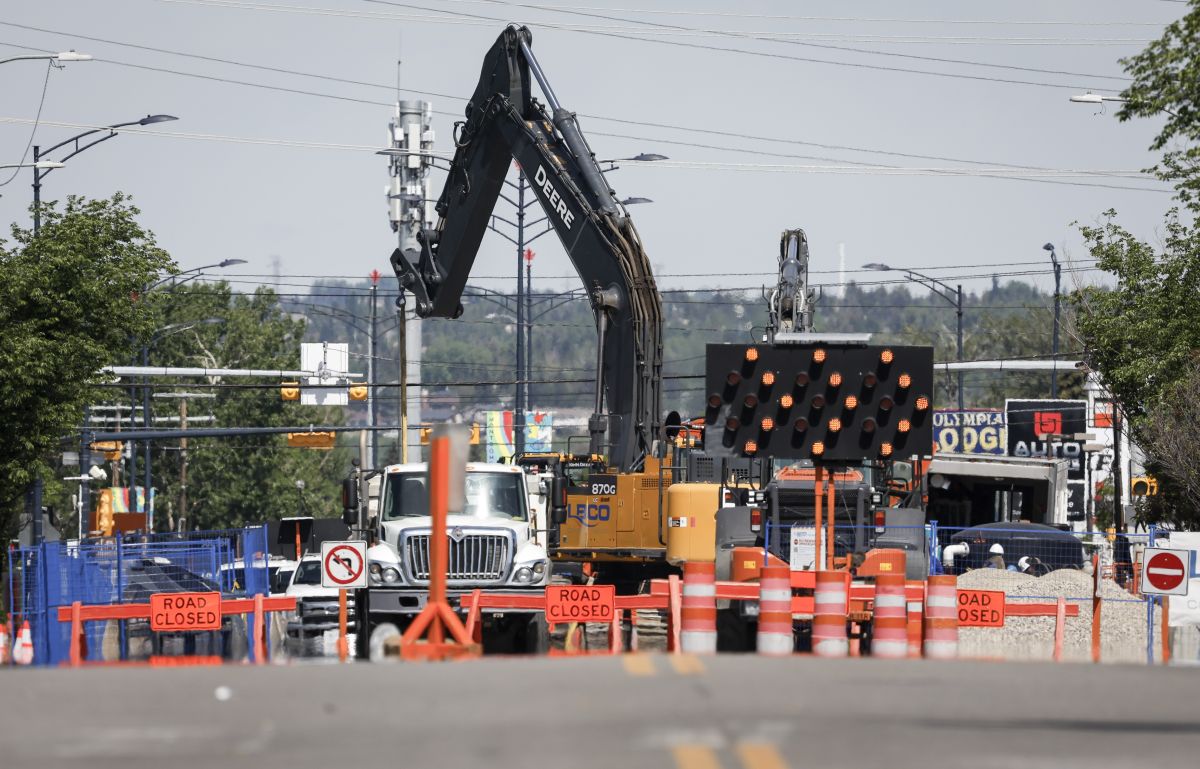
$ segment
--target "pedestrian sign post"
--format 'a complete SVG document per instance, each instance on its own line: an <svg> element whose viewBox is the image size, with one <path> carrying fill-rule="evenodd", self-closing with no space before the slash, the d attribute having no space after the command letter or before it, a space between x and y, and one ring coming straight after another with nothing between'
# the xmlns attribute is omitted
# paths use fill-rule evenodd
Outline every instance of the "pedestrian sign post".
<svg viewBox="0 0 1200 769"><path fill-rule="evenodd" d="M1144 552L1141 590L1143 594L1174 595L1188 595L1188 566L1190 559L1190 552L1186 550L1177 550L1157 548L1146 548Z"/></svg>
<svg viewBox="0 0 1200 769"><path fill-rule="evenodd" d="M339 660L344 663L348 657L347 625L348 621L347 589L367 588L366 550L368 545L363 541L330 541L322 543L321 555L322 571L322 587L339 589L339 630L337 646Z"/></svg>
<svg viewBox="0 0 1200 769"><path fill-rule="evenodd" d="M327 541L322 544L321 556L322 564L322 586L327 588L354 589L367 587L366 553L367 545L362 541Z"/></svg>

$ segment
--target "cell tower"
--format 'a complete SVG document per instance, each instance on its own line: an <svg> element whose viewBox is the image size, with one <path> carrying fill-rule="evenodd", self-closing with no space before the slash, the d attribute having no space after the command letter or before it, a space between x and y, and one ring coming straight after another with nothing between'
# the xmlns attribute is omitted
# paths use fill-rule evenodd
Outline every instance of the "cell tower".
<svg viewBox="0 0 1200 769"><path fill-rule="evenodd" d="M397 233L399 249L421 249L416 235L423 229L432 228L435 212L430 175L434 134L431 124L432 106L429 102L398 100L389 127L389 144L394 153L389 155L391 181L387 190L389 217L392 229ZM413 316L401 319L405 351L401 382L419 382L421 365L421 320ZM422 395L420 388L412 388L407 393L407 425L414 426L420 424ZM401 458L417 462L420 458L410 451L407 455L402 451ZM407 443L412 444L417 431L411 428ZM406 314L412 310L399 304L397 311ZM400 302L404 300L404 292L400 292Z"/></svg>

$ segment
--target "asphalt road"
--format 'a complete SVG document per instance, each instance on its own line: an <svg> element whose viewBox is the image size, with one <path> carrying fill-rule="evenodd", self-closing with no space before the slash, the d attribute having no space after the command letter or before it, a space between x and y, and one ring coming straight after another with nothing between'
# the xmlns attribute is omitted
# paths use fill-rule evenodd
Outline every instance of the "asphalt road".
<svg viewBox="0 0 1200 769"><path fill-rule="evenodd" d="M445 664L324 664L254 667L56 669L0 671L0 764L7 769L180 767L329 768L428 767L432 769L576 767L614 769L771 769L901 767L972 769L1080 769L1192 766L1200 752L1200 669L970 662L774 659L726 655L716 658L635 655L618 658L489 659Z"/></svg>

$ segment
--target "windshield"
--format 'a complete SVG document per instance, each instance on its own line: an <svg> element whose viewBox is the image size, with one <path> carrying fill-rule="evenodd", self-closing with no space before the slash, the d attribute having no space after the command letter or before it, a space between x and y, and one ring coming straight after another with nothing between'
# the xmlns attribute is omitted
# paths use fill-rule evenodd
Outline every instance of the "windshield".
<svg viewBox="0 0 1200 769"><path fill-rule="evenodd" d="M461 514L478 518L504 518L516 520L527 520L523 474L504 472L470 472L465 477L466 507ZM382 509L382 520L388 520L429 515L425 472L389 474Z"/></svg>
<svg viewBox="0 0 1200 769"><path fill-rule="evenodd" d="M292 584L301 585L316 585L321 583L321 564L319 560L302 561L296 570Z"/></svg>

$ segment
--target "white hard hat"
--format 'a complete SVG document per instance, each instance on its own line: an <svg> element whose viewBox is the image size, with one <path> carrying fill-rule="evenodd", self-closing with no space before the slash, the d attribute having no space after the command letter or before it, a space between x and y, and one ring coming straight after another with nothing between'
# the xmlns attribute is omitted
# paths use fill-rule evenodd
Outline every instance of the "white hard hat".
<svg viewBox="0 0 1200 769"><path fill-rule="evenodd" d="M998 543L993 543L990 547L988 552L993 555L1003 555L1004 551L1003 547Z"/></svg>

